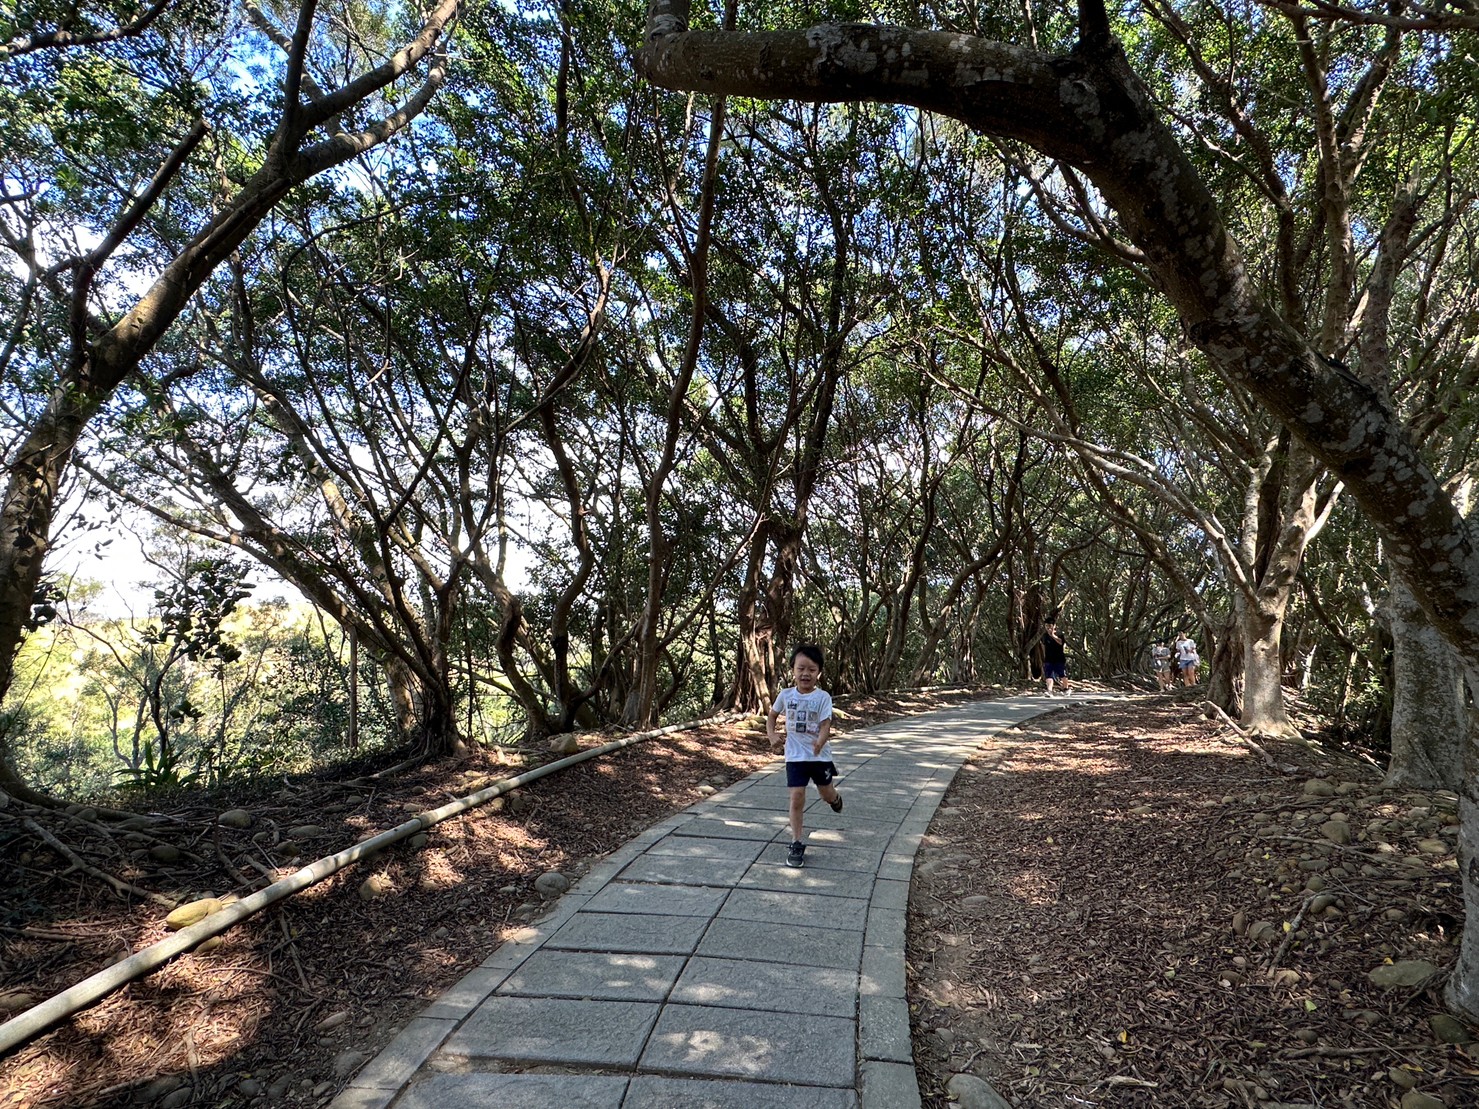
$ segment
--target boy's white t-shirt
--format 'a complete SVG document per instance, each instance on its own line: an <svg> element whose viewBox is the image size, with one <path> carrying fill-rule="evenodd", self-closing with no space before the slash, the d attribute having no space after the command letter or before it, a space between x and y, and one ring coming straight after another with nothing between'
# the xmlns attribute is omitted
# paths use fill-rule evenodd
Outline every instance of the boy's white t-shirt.
<svg viewBox="0 0 1479 1109"><path fill-rule="evenodd" d="M772 711L785 719L786 736L785 761L832 761L833 757L829 741L818 753L813 753L813 746L818 735L821 722L831 718L833 711L831 696L825 690L815 689L810 694L802 694L794 686L781 690L772 707Z"/></svg>

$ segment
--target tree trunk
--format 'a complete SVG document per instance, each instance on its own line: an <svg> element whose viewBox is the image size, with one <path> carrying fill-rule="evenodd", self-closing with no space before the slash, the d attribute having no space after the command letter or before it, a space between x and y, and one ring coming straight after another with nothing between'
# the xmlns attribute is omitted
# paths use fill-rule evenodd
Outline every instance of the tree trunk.
<svg viewBox="0 0 1479 1109"><path fill-rule="evenodd" d="M1479 1021L1479 728L1471 728L1465 756L1465 767L1460 795L1460 830L1458 848L1458 860L1464 896L1465 918L1459 957L1445 989L1445 1000L1449 1006L1472 1022ZM1479 666L1466 666L1464 671L1470 690L1479 690Z"/></svg>
<svg viewBox="0 0 1479 1109"><path fill-rule="evenodd" d="M1241 725L1256 735L1266 737L1289 737L1299 734L1287 717L1282 689L1282 636L1284 609L1282 604L1250 603L1242 606L1240 625L1243 654L1243 687Z"/></svg>
<svg viewBox="0 0 1479 1109"><path fill-rule="evenodd" d="M737 603L737 638L735 668L728 697L729 707L734 711L763 711L768 708L776 691L773 682L773 652L772 627L769 615L761 610L759 581L765 552L769 542L769 528L763 528L755 538L747 562L745 578Z"/></svg>
<svg viewBox="0 0 1479 1109"><path fill-rule="evenodd" d="M1470 723L1462 671L1453 652L1432 627L1399 574L1394 571L1389 574L1390 588L1386 621L1393 639L1393 702L1391 726L1391 756L1383 786L1390 787L1460 790L1463 781L1465 752L1469 744Z"/></svg>

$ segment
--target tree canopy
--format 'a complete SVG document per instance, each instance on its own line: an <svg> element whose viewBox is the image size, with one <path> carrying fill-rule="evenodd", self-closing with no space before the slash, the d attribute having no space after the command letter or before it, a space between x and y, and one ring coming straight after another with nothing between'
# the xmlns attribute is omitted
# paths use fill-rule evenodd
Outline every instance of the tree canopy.
<svg viewBox="0 0 1479 1109"><path fill-rule="evenodd" d="M1469 689L1479 680L1479 551L1472 525L1479 337L1473 16L1458 6L1086 2L986 12L977 5L612 3L390 5L118 2L18 5L0 21L0 101L8 154L0 184L0 392L8 486L0 513L0 788L41 801L146 780L295 769L375 744L425 752L769 706L798 640L823 644L833 691L1025 680L1040 666L1042 624L1056 616L1079 674L1147 676L1150 645L1185 629L1201 644L1210 698L1257 734L1292 735L1291 696L1393 763L1465 792L1466 843L1479 847L1479 787L1463 762ZM132 624L89 613L86 582L58 579L46 558L56 543L85 543L109 516L152 530L161 568L156 612ZM1427 750L1412 706L1442 704L1460 727L1446 750ZM252 604L253 586L285 581L305 603L289 612ZM1451 996L1476 1012L1477 932ZM296 672L269 696L267 673Z"/></svg>

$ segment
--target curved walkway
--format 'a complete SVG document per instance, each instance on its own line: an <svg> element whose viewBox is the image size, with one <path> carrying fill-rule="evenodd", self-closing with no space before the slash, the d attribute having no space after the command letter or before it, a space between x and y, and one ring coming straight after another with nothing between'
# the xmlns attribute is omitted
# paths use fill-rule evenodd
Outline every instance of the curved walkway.
<svg viewBox="0 0 1479 1109"><path fill-rule="evenodd" d="M330 1109L442 1109L447 1106L535 1109L902 1109L919 1105L905 992L905 927L914 852L961 762L984 740L1045 712L1100 695L1061 699L1030 695L965 705L845 733L835 743L845 810L836 815L813 793L805 818L809 846L804 869L789 869L784 765L758 772L648 830L595 865L544 919L510 937L481 965L408 1024L391 1044L360 1071Z"/></svg>

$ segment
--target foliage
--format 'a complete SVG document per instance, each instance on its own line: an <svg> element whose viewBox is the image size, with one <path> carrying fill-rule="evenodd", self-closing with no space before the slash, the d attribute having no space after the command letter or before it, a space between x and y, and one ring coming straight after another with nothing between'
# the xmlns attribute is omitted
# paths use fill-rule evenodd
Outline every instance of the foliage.
<svg viewBox="0 0 1479 1109"><path fill-rule="evenodd" d="M158 783L298 769L430 731L502 742L521 734L689 717L776 683L788 637L823 641L835 689L1025 678L1043 616L1061 608L1078 674L1140 672L1149 642L1193 621L1205 636L1237 640L1235 616L1275 594L1289 602L1283 662L1307 703L1380 729L1382 557L1363 521L1338 505L1289 581L1264 572L1303 492L1334 496L1241 387L1198 355L1103 200L1072 172L1023 149L896 106L728 102L719 138L711 241L702 260L696 230L713 101L659 95L630 71L640 4L473 5L459 25L450 81L411 134L293 192L219 270L82 443L90 494L248 559L186 562L145 623L50 620L57 598L40 592L12 704L31 714L15 754L26 773L66 794L98 792L111 774ZM1248 276L1333 358L1373 376L1413 422L1438 471L1457 480L1474 467L1476 285L1472 63L1440 37L1322 22L1307 33L1274 8L1179 4L1116 9L1113 25L1244 244ZM211 118L210 158L195 159L94 287L99 311L115 310L257 163L278 119L278 62L244 8L195 0L170 6L156 32L102 49L40 52L10 59L0 107L15 145L10 251L82 258L196 117ZM65 360L66 307L13 267L0 269L9 343L0 390L12 438L47 397ZM1072 4L1013 10L931 4L936 26L1067 50L1077 34ZM401 8L369 5L315 25L311 69L322 82L395 40ZM806 3L747 12L768 27L837 18L917 23L918 5ZM14 25L112 24L127 6L63 9L40 1L17 8ZM310 601L314 616L246 604L252 580L283 579ZM1321 111L1345 129L1345 155L1321 146ZM690 377L683 368L696 320L704 329ZM365 696L352 724L346 688Z"/></svg>

